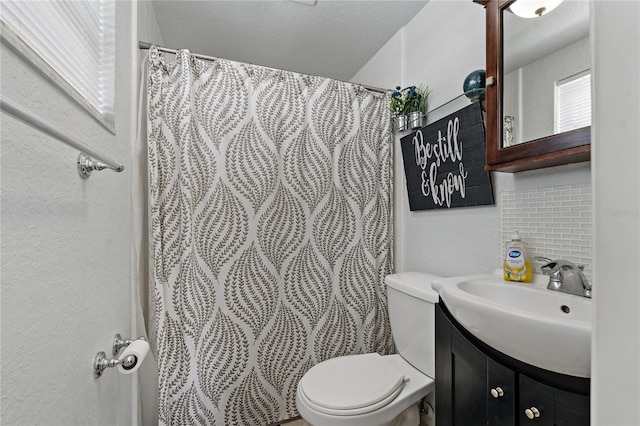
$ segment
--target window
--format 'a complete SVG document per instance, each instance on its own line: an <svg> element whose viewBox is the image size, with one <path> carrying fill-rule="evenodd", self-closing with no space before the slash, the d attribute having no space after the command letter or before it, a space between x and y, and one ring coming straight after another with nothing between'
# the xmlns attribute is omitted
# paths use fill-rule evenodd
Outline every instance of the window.
<svg viewBox="0 0 640 426"><path fill-rule="evenodd" d="M590 71L588 70L556 82L555 95L555 133L563 132L591 125L591 78Z"/></svg>
<svg viewBox="0 0 640 426"><path fill-rule="evenodd" d="M114 118L115 26L115 2L111 0L79 1L23 1L3 0L0 12L0 19L2 26L2 38L37 67L51 80L87 109L95 118L113 132L115 128Z"/></svg>

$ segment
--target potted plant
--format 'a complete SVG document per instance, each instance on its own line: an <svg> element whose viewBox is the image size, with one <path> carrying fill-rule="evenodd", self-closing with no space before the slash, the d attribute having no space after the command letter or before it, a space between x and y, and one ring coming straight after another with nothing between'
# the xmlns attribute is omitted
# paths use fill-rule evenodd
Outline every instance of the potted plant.
<svg viewBox="0 0 640 426"><path fill-rule="evenodd" d="M430 90L426 87L422 87L410 86L402 89L398 85L391 96L391 102L390 106L396 132L401 131L418 128L423 126L424 113L426 112L427 100Z"/></svg>

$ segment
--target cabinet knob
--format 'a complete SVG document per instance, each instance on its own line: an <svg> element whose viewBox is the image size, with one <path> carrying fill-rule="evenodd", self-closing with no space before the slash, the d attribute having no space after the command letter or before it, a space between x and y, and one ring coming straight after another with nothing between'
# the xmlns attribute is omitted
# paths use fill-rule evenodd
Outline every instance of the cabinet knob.
<svg viewBox="0 0 640 426"><path fill-rule="evenodd" d="M502 388L498 387L490 389L490 392L493 397L494 398L498 398L503 396L504 394L504 392Z"/></svg>
<svg viewBox="0 0 640 426"><path fill-rule="evenodd" d="M532 407L525 410L525 415L526 415L528 419L533 419L539 417L540 417L540 413L538 409L534 407Z"/></svg>

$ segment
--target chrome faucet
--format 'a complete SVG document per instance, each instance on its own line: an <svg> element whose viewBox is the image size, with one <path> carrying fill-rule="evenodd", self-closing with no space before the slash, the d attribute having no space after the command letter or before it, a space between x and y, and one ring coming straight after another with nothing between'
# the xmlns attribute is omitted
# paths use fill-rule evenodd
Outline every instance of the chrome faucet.
<svg viewBox="0 0 640 426"><path fill-rule="evenodd" d="M591 296L591 285L583 272L584 266L582 265L577 266L571 262L564 260L552 260L546 257L536 256L535 259L547 263L540 268L544 275L549 275L549 281L547 289L558 291L590 298Z"/></svg>

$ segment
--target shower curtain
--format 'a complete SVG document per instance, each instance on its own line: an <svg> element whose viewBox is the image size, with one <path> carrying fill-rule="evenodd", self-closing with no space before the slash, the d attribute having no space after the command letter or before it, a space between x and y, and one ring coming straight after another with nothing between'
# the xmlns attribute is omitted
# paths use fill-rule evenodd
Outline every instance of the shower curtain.
<svg viewBox="0 0 640 426"><path fill-rule="evenodd" d="M392 198L391 139L388 95L376 94L349 83L223 60L201 61L183 49L169 62L152 47L149 64L147 95L152 276L156 323L153 337L159 362L160 424L265 425L298 416L295 404L296 385L304 373L316 363L337 356L370 352L391 353L392 345L383 278L392 270L391 202Z"/></svg>

